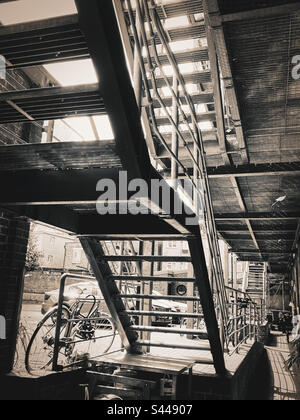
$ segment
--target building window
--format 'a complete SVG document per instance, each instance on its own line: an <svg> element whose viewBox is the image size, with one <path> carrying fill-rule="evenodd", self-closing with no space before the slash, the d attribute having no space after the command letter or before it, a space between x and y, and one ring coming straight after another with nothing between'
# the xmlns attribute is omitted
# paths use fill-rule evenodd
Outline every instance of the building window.
<svg viewBox="0 0 300 420"><path fill-rule="evenodd" d="M53 262L53 256L52 255L48 255L47 262L48 264L52 264Z"/></svg>
<svg viewBox="0 0 300 420"><path fill-rule="evenodd" d="M50 239L50 246L53 247L55 246L55 237L51 236Z"/></svg>
<svg viewBox="0 0 300 420"><path fill-rule="evenodd" d="M182 245L182 249L186 251L190 250L189 249L188 242L186 241L184 241Z"/></svg>
<svg viewBox="0 0 300 420"><path fill-rule="evenodd" d="M73 254L72 263L75 264L79 264L81 261L81 250L80 248L76 248L74 249L73 250Z"/></svg>
<svg viewBox="0 0 300 420"><path fill-rule="evenodd" d="M173 262L172 264L171 262L167 264L167 268L168 270L172 270L173 268Z"/></svg>
<svg viewBox="0 0 300 420"><path fill-rule="evenodd" d="M175 241L171 241L169 242L168 243L168 247L171 248L177 248L177 242Z"/></svg>

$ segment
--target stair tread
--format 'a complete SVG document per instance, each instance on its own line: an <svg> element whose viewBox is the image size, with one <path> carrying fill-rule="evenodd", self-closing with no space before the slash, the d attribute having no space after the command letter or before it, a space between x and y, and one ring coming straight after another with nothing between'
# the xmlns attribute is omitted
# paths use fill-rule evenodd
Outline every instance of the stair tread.
<svg viewBox="0 0 300 420"><path fill-rule="evenodd" d="M207 337L207 332L202 330L190 329L184 329L180 328L178 329L165 327L161 327L141 326L131 326L129 328L135 331L140 331L157 332L161 332L178 334L197 335L204 335L204 333Z"/></svg>
<svg viewBox="0 0 300 420"><path fill-rule="evenodd" d="M189 297L183 296L185 297L179 296L163 296L151 295L131 294L122 294L118 295L118 296L125 299L129 298L138 299L161 300L169 300L188 301L193 301L200 302L200 298L194 297Z"/></svg>

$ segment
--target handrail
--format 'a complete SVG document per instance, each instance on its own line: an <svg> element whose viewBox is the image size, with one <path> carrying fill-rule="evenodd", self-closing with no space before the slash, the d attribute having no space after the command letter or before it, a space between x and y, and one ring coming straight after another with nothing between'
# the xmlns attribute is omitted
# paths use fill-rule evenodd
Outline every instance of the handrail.
<svg viewBox="0 0 300 420"><path fill-rule="evenodd" d="M239 351L239 348L249 339L257 339L259 326L264 322L265 314L265 300L261 298L260 306L258 302L254 301L248 293L225 285L225 289L229 292L233 293L232 301L228 303L229 312L231 313L230 320L234 328L229 333L228 337L234 348L229 353L230 356ZM244 302L238 299L245 299L245 302Z"/></svg>
<svg viewBox="0 0 300 420"><path fill-rule="evenodd" d="M222 264L217 233L213 212L212 201L210 195L208 178L206 168L205 157L202 133L198 125L196 111L191 98L186 89L183 77L180 72L174 55L168 44L163 26L155 8L155 3L151 1L151 8L145 0L141 1L144 10L146 21L143 18L140 0L136 1L136 10L138 21L144 23L139 25L140 37L136 26L133 12L130 1L126 0L127 9L135 43L137 56L147 99L147 107L151 120L152 127L159 140L173 159L182 169L185 175L191 182L194 188L195 196L195 203L199 202L196 197L200 198L201 203L204 198L205 208L205 223L213 274L217 288L216 289L221 317L221 329L223 336L223 344L227 344L227 327L228 322L227 305L227 299L223 274ZM158 100L168 119L173 128L174 132L183 143L194 165L194 173L192 177L178 157L168 145L157 126L153 105L154 96ZM158 89L154 72L156 67L159 69L170 91L177 109L180 113L191 137L194 147L193 152L190 148L176 122L171 115L160 94ZM174 72L174 82L177 78L177 86L180 85L184 96L186 100L192 120L192 128L190 125L186 114L182 106L182 103L170 83L160 62L156 46L154 31L155 30L165 49L166 54ZM146 68L142 52L142 44L145 48L148 71ZM151 94L150 86L147 76L147 70L150 74L154 95ZM200 176L204 191L204 195L199 189L198 181ZM153 54L155 62L153 66L150 49ZM145 26L146 22L148 25L148 35Z"/></svg>

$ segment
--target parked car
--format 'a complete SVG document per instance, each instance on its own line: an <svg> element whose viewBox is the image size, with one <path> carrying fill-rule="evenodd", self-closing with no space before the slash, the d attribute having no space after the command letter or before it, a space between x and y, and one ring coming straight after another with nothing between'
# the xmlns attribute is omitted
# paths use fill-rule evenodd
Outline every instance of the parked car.
<svg viewBox="0 0 300 420"><path fill-rule="evenodd" d="M86 299L90 296L95 296L98 300L103 301L101 308L103 311L105 306L103 296L96 281L87 281L85 282L76 283L65 287L64 300L65 304L70 307L79 299ZM153 291L153 295L158 296L162 296L162 299L154 300L152 302L153 310L160 312L169 312L171 316L157 316L153 321L153 325L167 325L178 322L178 317L175 316L180 312L183 313L187 312L187 305L182 303L168 300L163 298L163 295L156 291ZM41 310L42 314L44 315L54 307L58 305L59 295L59 289L48 292L45 292L44 299ZM135 305L136 299L128 300L129 309L131 310L135 309ZM136 294L136 288L130 285L127 289L128 294ZM83 313L88 312L92 304L86 304L85 309Z"/></svg>

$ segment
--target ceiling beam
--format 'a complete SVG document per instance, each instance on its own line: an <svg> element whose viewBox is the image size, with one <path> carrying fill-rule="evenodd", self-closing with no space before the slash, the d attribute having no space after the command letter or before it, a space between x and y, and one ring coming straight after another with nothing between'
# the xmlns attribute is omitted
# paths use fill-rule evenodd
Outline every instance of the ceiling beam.
<svg viewBox="0 0 300 420"><path fill-rule="evenodd" d="M222 15L221 19L223 23L235 22L238 21L254 19L263 18L280 15L284 15L296 12L300 10L300 3L299 2L295 3L290 3L282 5L270 7L266 7L257 9L234 13L226 14Z"/></svg>
<svg viewBox="0 0 300 420"><path fill-rule="evenodd" d="M213 85L214 98L216 117L216 121L218 133L218 138L220 149L225 165L231 166L231 161L227 152L226 127L225 128L224 111L223 100L221 87L220 76L218 61L215 46L211 29L208 24L208 16L205 12L205 20L207 36L208 49L210 65L211 72Z"/></svg>
<svg viewBox="0 0 300 420"><path fill-rule="evenodd" d="M288 230L275 230L257 229L253 229L253 231L257 234L264 234L268 235L269 234L277 235L291 234L295 234L295 230L292 229ZM225 228L218 228L218 232L226 234L246 234L249 232L248 229L240 228L233 229Z"/></svg>
<svg viewBox="0 0 300 420"><path fill-rule="evenodd" d="M253 254L270 255L289 255L293 252L291 251L268 251L250 250L233 250L232 248L231 252L238 254L247 254L251 255Z"/></svg>
<svg viewBox="0 0 300 420"><path fill-rule="evenodd" d="M244 200L242 196L241 190L237 180L234 176L231 176L230 179L234 189L237 199L241 209L244 213L247 213L247 208ZM249 231L254 244L258 250L259 252L260 248L253 230L251 223L249 219L245 219L245 221L247 225Z"/></svg>
<svg viewBox="0 0 300 420"><path fill-rule="evenodd" d="M77 13L72 15L68 15L60 17L50 18L37 21L13 24L14 25L0 26L0 37L10 35L14 35L20 33L36 31L54 28L57 28L59 31L59 28L69 25L73 25L78 23L78 17Z"/></svg>
<svg viewBox="0 0 300 420"><path fill-rule="evenodd" d="M212 168L208 168L208 174L209 178L214 179L229 177L247 177L270 176L291 176L300 175L300 163L275 163L273 164L259 164L255 165L253 164L247 165L226 167Z"/></svg>
<svg viewBox="0 0 300 420"><path fill-rule="evenodd" d="M215 220L218 221L228 221L232 220L237 221L245 221L245 219L258 221L261 220L279 221L286 220L295 220L300 219L300 213L288 213L284 216L276 215L272 213L267 213L263 212L265 213L231 213L215 214Z"/></svg>
<svg viewBox="0 0 300 420"><path fill-rule="evenodd" d="M99 90L100 88L98 83L94 84L89 84L76 86L66 87L57 87L39 88L24 90L16 91L0 92L0 102L15 101L27 99L41 99L45 97L59 97L67 95L79 94L90 93L100 93Z"/></svg>
<svg viewBox="0 0 300 420"><path fill-rule="evenodd" d="M208 23L213 35L222 76L228 102L231 108L232 116L236 132L236 136L239 143L241 157L244 164L249 163L249 159L248 152L243 130L240 112L237 95L234 83L233 75L228 51L219 8L218 1L216 0L203 0L203 4L204 12L208 15L209 19Z"/></svg>

